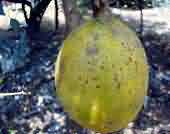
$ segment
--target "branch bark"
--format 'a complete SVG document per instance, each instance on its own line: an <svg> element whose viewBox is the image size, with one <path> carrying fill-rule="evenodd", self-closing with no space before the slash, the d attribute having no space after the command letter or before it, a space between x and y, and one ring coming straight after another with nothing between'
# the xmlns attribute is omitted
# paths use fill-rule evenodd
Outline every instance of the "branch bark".
<svg viewBox="0 0 170 134"><path fill-rule="evenodd" d="M76 4L76 0L63 0L63 6L66 19L65 34L64 32L65 37L75 28L80 25L83 21L77 6Z"/></svg>
<svg viewBox="0 0 170 134"><path fill-rule="evenodd" d="M51 0L42 0L36 7L32 8L32 9L30 13L30 17L28 21L28 28L29 32L38 31L39 31L40 27L40 23L43 15L45 11Z"/></svg>
<svg viewBox="0 0 170 134"><path fill-rule="evenodd" d="M55 18L56 26L55 24L56 27L54 28L58 29L59 25L58 14L58 0L55 0Z"/></svg>

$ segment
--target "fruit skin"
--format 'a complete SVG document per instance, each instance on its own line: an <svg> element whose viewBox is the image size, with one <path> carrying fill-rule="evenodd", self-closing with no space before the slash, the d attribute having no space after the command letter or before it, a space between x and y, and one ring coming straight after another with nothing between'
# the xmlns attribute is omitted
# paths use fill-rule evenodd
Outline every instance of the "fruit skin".
<svg viewBox="0 0 170 134"><path fill-rule="evenodd" d="M127 126L127 124L135 118L143 105L145 95L147 94L148 78L148 66L144 50L139 40L136 35L126 24L113 16L112 21L108 22L101 19L94 19L87 22L78 28L69 35L64 42L64 45L59 53L55 68L55 81L57 89L57 94L61 103L64 107L64 110L68 113L70 117L82 126L86 128L89 128L97 132L105 133L117 131Z"/></svg>

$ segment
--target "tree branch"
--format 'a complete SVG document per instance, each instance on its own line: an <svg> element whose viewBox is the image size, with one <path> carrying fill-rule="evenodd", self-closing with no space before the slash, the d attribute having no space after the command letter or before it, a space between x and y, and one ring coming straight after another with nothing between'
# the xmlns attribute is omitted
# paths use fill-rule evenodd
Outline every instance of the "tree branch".
<svg viewBox="0 0 170 134"><path fill-rule="evenodd" d="M27 93L23 91L19 92L13 93L0 93L0 97L12 96L21 95L30 95L32 93L27 92L29 93Z"/></svg>
<svg viewBox="0 0 170 134"><path fill-rule="evenodd" d="M55 0L55 19L56 25L55 23L56 28L57 30L59 25L58 14L58 2L59 1Z"/></svg>
<svg viewBox="0 0 170 134"><path fill-rule="evenodd" d="M35 31L39 31L40 27L40 23L43 15L45 11L51 0L42 0L36 7L32 8L32 9L30 13L30 17L28 21L28 27L30 31L29 32Z"/></svg>
<svg viewBox="0 0 170 134"><path fill-rule="evenodd" d="M66 37L75 27L76 27L80 25L82 22L83 21L77 6L76 4L76 0L63 0L63 6L66 19L66 22L65 33L64 33Z"/></svg>

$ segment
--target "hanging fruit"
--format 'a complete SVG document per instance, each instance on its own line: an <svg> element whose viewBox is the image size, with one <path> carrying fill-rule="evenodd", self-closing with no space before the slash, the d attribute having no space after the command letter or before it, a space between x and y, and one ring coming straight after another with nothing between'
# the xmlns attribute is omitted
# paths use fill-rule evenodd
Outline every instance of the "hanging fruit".
<svg viewBox="0 0 170 134"><path fill-rule="evenodd" d="M123 22L119 18L111 16L108 12L103 11L97 15L95 18L90 20L79 27L69 34L67 38L65 39L64 44L58 56L55 69L55 81L57 89L57 94L65 110L71 118L84 127L89 128L97 132L105 133L117 131L128 126L129 122L133 121L142 107L144 102L144 98L147 94L148 78L148 68L147 61L144 50L136 34Z"/></svg>

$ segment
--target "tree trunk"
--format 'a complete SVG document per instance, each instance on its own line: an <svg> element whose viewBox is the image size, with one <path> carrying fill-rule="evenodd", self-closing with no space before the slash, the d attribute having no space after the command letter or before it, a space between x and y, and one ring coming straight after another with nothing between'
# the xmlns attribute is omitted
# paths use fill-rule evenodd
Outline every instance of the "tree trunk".
<svg viewBox="0 0 170 134"><path fill-rule="evenodd" d="M66 19L65 33L63 34L66 36L75 28L81 24L82 22L83 21L77 6L76 4L76 0L63 0L63 6Z"/></svg>
<svg viewBox="0 0 170 134"><path fill-rule="evenodd" d="M32 9L30 13L30 17L28 21L28 28L29 32L31 32L36 31L34 32L39 31L40 27L40 23L43 15L45 11L51 0L42 0L36 7L32 8Z"/></svg>

